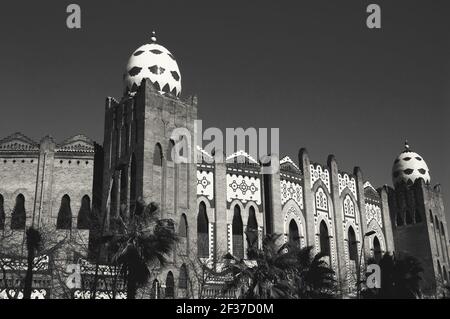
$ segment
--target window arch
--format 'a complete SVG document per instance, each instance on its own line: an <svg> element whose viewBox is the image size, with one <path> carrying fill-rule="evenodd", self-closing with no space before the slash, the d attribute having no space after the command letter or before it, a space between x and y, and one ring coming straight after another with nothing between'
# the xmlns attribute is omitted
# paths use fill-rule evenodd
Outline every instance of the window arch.
<svg viewBox="0 0 450 319"><path fill-rule="evenodd" d="M374 258L377 263L379 263L382 257L382 252L380 242L377 236L374 236L373 243Z"/></svg>
<svg viewBox="0 0 450 319"><path fill-rule="evenodd" d="M354 261L356 262L358 255L358 243L356 237L356 235L353 229L354 228L350 226L348 229L348 246L349 260Z"/></svg>
<svg viewBox="0 0 450 319"><path fill-rule="evenodd" d="M120 174L120 216L124 219L125 219L127 206L128 206L128 167L126 166L121 169Z"/></svg>
<svg viewBox="0 0 450 319"><path fill-rule="evenodd" d="M2 195L0 193L0 230L3 230L5 226L5 220L6 218L4 210L4 199Z"/></svg>
<svg viewBox="0 0 450 319"><path fill-rule="evenodd" d="M422 222L422 218L421 213L419 209L420 208L416 208L414 211L415 213L414 215L415 223L420 223Z"/></svg>
<svg viewBox="0 0 450 319"><path fill-rule="evenodd" d="M89 196L87 195L82 196L81 205L78 215L77 222L77 228L80 229L89 229L90 227L91 206L91 202Z"/></svg>
<svg viewBox="0 0 450 319"><path fill-rule="evenodd" d="M162 160L163 156L162 149L161 145L158 142L155 146L153 156L153 165L156 166L162 166Z"/></svg>
<svg viewBox="0 0 450 319"><path fill-rule="evenodd" d="M25 198L23 194L18 194L16 198L15 206L11 217L11 229L15 230L20 229L24 229L26 224L26 219L25 202Z"/></svg>
<svg viewBox="0 0 450 319"><path fill-rule="evenodd" d="M437 264L439 279L442 279L443 278L442 274L442 270L441 265L439 260L437 260Z"/></svg>
<svg viewBox="0 0 450 319"><path fill-rule="evenodd" d="M411 212L408 208L405 212L405 221L406 225L409 225L413 223L412 214L411 216Z"/></svg>
<svg viewBox="0 0 450 319"><path fill-rule="evenodd" d="M236 204L234 207L234 211L232 225L232 237L233 254L236 258L240 259L244 258L244 254L243 231L243 224L241 215L241 211L240 206Z"/></svg>
<svg viewBox="0 0 450 319"><path fill-rule="evenodd" d="M175 286L173 273L170 271L167 273L166 280L165 297L168 298L175 298L174 289Z"/></svg>
<svg viewBox="0 0 450 319"><path fill-rule="evenodd" d="M70 197L66 194L62 197L60 207L57 218L57 229L71 229L72 225L72 214L70 204Z"/></svg>
<svg viewBox="0 0 450 319"><path fill-rule="evenodd" d="M396 225L399 226L403 226L404 222L403 224L403 219L400 212L398 212L396 218Z"/></svg>
<svg viewBox="0 0 450 319"><path fill-rule="evenodd" d="M115 217L116 215L117 217L117 206L118 202L117 193L117 185L115 176L113 176L112 184L110 194L110 215Z"/></svg>
<svg viewBox="0 0 450 319"><path fill-rule="evenodd" d="M315 194L316 208L316 209L326 211L328 211L328 198L323 189L324 188L319 187L316 192Z"/></svg>
<svg viewBox="0 0 450 319"><path fill-rule="evenodd" d="M437 216L435 216L435 227L438 232L440 232L439 221Z"/></svg>
<svg viewBox="0 0 450 319"><path fill-rule="evenodd" d="M431 225L434 225L434 221L432 212L433 211L429 210L429 216Z"/></svg>
<svg viewBox="0 0 450 319"><path fill-rule="evenodd" d="M321 253L327 256L330 256L330 237L328 232L328 228L325 222L323 221L322 221L319 228L320 230L320 249Z"/></svg>
<svg viewBox="0 0 450 319"><path fill-rule="evenodd" d="M158 280L156 279L154 279L152 283L151 292L150 298L153 299L160 299L160 285Z"/></svg>
<svg viewBox="0 0 450 319"><path fill-rule="evenodd" d="M290 223L289 224L289 242L290 244L295 246L298 247L300 246L300 239L298 226L294 219L291 219Z"/></svg>
<svg viewBox="0 0 450 319"><path fill-rule="evenodd" d="M344 199L343 205L344 209L344 214L347 216L355 216L355 206L353 201L349 195L346 195Z"/></svg>
<svg viewBox="0 0 450 319"><path fill-rule="evenodd" d="M134 153L133 153L131 158L130 171L130 214L133 214L136 206L137 193L136 192L136 177L137 179L136 172L136 158Z"/></svg>
<svg viewBox="0 0 450 319"><path fill-rule="evenodd" d="M170 139L168 145L166 156L167 160L169 161L173 161L174 159L174 157L172 153L174 149L175 144L174 140Z"/></svg>
<svg viewBox="0 0 450 319"><path fill-rule="evenodd" d="M186 265L183 263L180 268L179 276L179 280L178 287L181 289L187 289L188 287L188 273Z"/></svg>
<svg viewBox="0 0 450 319"><path fill-rule="evenodd" d="M249 245L249 249L257 249L258 247L258 225L256 217L255 208L251 205L249 208L249 213L247 221L246 231L247 241Z"/></svg>
<svg viewBox="0 0 450 319"><path fill-rule="evenodd" d="M188 226L187 219L185 214L182 214L180 218L179 229L178 228L179 242L180 251L182 254L186 254L188 250Z"/></svg>
<svg viewBox="0 0 450 319"><path fill-rule="evenodd" d="M197 249L198 257L205 258L209 258L209 223L205 204L202 200L199 205L199 210L197 218Z"/></svg>

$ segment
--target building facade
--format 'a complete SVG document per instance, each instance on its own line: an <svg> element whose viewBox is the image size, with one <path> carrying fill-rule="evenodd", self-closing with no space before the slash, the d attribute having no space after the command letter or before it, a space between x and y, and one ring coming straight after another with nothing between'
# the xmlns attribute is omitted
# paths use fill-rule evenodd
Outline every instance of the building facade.
<svg viewBox="0 0 450 319"><path fill-rule="evenodd" d="M81 135L57 145L49 138L44 138L39 145L18 133L0 141L0 228L24 230L26 226L49 222L55 229L80 230L81 217L94 193L101 194L100 210L105 213L104 229L114 231L114 218L127 218L133 211L137 199L159 203L162 217L173 220L175 229L180 239L165 268L159 269L153 282L153 297L216 297L224 255L229 254L247 260L247 236L250 232L258 238L256 244L261 247L264 234L279 233L285 242L290 241L302 247L313 246L316 253L325 253L327 262L334 270L343 295L353 295L358 271L370 257L378 261L385 252L406 252L418 258L424 269L422 288L426 294L433 295L449 278L449 243L441 190L439 186L432 187L429 170L424 160L407 145L393 163L393 186L373 187L358 166L351 172L342 171L333 155L329 156L325 164L312 161L304 148L299 151L298 159L281 158L279 172L264 175L260 162L241 149L225 157L225 161L219 161L199 147L194 147L198 104L196 96L181 100L181 74L174 56L164 47L158 44L153 34L151 42L136 49L129 59L124 77L124 92L120 101L110 97L106 98L104 140L102 154L94 159L94 143ZM199 262L209 266L212 276L199 278L196 266ZM24 207L25 223L16 221L17 205ZM94 183L94 162L102 171L101 183ZM198 160L193 163L178 162L176 155ZM64 208L70 207L70 221L60 222L60 214L69 216ZM206 280L205 291L198 291L198 280ZM182 155L173 150L179 143L185 146ZM183 134L173 137L174 129L182 129Z"/></svg>

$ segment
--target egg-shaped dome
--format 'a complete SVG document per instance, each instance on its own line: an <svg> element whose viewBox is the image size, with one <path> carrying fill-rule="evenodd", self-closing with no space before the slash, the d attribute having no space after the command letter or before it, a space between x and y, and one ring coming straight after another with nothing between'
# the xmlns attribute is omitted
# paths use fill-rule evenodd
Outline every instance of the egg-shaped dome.
<svg viewBox="0 0 450 319"><path fill-rule="evenodd" d="M412 185L417 179L422 178L427 184L431 182L429 169L426 163L422 157L417 153L411 150L407 142L405 142L405 148L403 152L395 159L392 171L393 177L393 182L395 186L403 182L408 185Z"/></svg>
<svg viewBox="0 0 450 319"><path fill-rule="evenodd" d="M179 98L181 91L181 76L178 65L173 55L164 47L156 43L156 38L153 32L151 39L151 43L143 45L133 52L133 53L129 59L124 77L124 84L127 90L134 93L140 85L142 80L146 78L150 79L157 90L161 93L170 93Z"/></svg>

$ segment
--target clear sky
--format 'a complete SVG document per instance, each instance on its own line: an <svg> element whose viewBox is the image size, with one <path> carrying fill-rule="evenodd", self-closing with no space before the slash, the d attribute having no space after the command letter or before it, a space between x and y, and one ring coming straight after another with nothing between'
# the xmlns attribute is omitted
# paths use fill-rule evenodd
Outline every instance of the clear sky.
<svg viewBox="0 0 450 319"><path fill-rule="evenodd" d="M448 126L450 94L450 1L381 1L377 0L283 1L230 0L224 1L64 1L58 0L22 1L3 3L0 10L0 84L1 100L0 137L19 131L37 140L49 133L58 141L82 132L102 144L103 138L104 102L106 96L120 97L122 90L122 76L128 58L135 49L148 41L152 30L156 29L159 43L167 47L176 57L182 73L183 95L198 94L200 115L204 126L231 127L280 127L281 151L297 161L298 149L306 146L313 161L326 163L327 154L335 153L340 169L352 172L354 166L361 166L365 177L376 186L391 184L392 161L403 148L404 139L408 138L412 148L423 156L431 170L432 184L442 183L450 221L449 144ZM370 2L381 5L382 30L370 30L365 26L366 8ZM66 6L73 2L81 6L82 30L69 30L66 26Z"/></svg>

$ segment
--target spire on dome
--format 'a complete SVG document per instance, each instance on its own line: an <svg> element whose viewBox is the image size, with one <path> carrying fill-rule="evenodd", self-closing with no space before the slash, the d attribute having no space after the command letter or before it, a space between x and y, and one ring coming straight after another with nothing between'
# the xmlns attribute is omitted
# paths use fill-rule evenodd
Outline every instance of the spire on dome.
<svg viewBox="0 0 450 319"><path fill-rule="evenodd" d="M157 39L156 37L156 33L153 29L152 34L150 40L151 38L151 43L156 43Z"/></svg>
<svg viewBox="0 0 450 319"><path fill-rule="evenodd" d="M406 139L404 144L405 146L405 151L410 151L410 146L407 139Z"/></svg>

